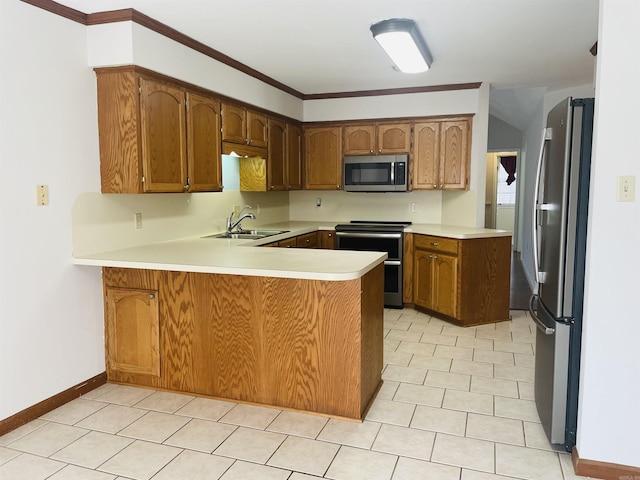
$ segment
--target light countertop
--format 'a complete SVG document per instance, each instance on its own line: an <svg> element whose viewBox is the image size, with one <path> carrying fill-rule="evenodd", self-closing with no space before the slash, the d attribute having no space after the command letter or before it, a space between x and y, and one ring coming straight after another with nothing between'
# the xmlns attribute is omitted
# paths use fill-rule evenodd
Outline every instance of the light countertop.
<svg viewBox="0 0 640 480"><path fill-rule="evenodd" d="M262 228L286 230L290 232L255 240L206 238L199 237L170 241L75 257L74 263L80 265L208 273L340 281L357 279L384 261L386 253L375 252L292 248L254 248L266 244L318 230L333 230L337 222L326 223L310 222L284 222L260 227ZM459 239L510 236L508 231L438 225L423 225L415 224L405 230L409 232L441 236Z"/></svg>

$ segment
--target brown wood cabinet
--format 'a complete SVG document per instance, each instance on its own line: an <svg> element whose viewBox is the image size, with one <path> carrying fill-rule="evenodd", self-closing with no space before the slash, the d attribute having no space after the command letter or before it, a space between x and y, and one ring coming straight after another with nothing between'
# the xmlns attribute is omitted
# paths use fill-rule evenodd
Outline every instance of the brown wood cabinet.
<svg viewBox="0 0 640 480"><path fill-rule="evenodd" d="M296 248L319 248L318 232L312 232L306 234L300 235L296 237Z"/></svg>
<svg viewBox="0 0 640 480"><path fill-rule="evenodd" d="M221 167L220 142L219 101L213 97L207 97L160 77L156 78L143 69L130 66L97 69L99 142L100 148L101 192L107 193L179 192L190 191L217 191L222 189L220 177Z"/></svg>
<svg viewBox="0 0 640 480"><path fill-rule="evenodd" d="M509 320L511 237L503 237L465 239L461 240L434 236L413 234L414 249L413 262L413 298L416 306L422 308L462 326L474 325L505 320Z"/></svg>
<svg viewBox="0 0 640 480"><path fill-rule="evenodd" d="M344 155L400 154L403 153L410 153L411 145L411 123L386 124L372 123L373 124L355 125L344 126Z"/></svg>
<svg viewBox="0 0 640 480"><path fill-rule="evenodd" d="M287 127L286 122L272 118L268 118L268 153L267 157L268 171L267 179L268 181L268 190L288 190L287 165L287 144L286 129Z"/></svg>
<svg viewBox="0 0 640 480"><path fill-rule="evenodd" d="M316 233L318 233L318 237L320 248L325 249L335 249L336 242L335 241L335 232L328 230L320 230Z"/></svg>
<svg viewBox="0 0 640 480"><path fill-rule="evenodd" d="M263 148L267 148L267 116L247 109L241 106L228 103L222 103L222 141L248 145L254 147Z"/></svg>
<svg viewBox="0 0 640 480"><path fill-rule="evenodd" d="M157 374L123 368L107 368L107 376L109 381L273 406L354 419L362 418L381 382L383 331L383 265L381 264L360 278L346 281L332 281L113 268L103 268L103 281L109 300L105 313L108 351L112 349L111 339L114 334L127 342L126 351L137 352L133 357L121 356L121 364L147 363L145 355L150 354L159 359ZM159 317L149 315L149 291L154 291ZM159 325L159 334L149 334L148 323ZM123 299L112 304L113 292L122 292ZM128 301L127 292L135 292ZM115 313L117 323L110 320Z"/></svg>
<svg viewBox="0 0 640 480"><path fill-rule="evenodd" d="M106 303L105 315L106 319L106 365L108 374L118 372L145 375L160 376L159 323L159 316L157 290L119 288L105 285Z"/></svg>
<svg viewBox="0 0 640 480"><path fill-rule="evenodd" d="M342 146L341 127L307 127L304 129L305 145L305 190L342 190Z"/></svg>
<svg viewBox="0 0 640 480"><path fill-rule="evenodd" d="M414 152L412 166L412 189L464 190L469 188L470 151L471 145L471 118L452 118L443 120L437 120L415 123L414 128Z"/></svg>
<svg viewBox="0 0 640 480"><path fill-rule="evenodd" d="M302 151L303 147L302 138L302 129L300 125L291 123L287 123L286 128L286 142L287 146L286 165L286 182L288 190L301 190L303 185L302 158Z"/></svg>

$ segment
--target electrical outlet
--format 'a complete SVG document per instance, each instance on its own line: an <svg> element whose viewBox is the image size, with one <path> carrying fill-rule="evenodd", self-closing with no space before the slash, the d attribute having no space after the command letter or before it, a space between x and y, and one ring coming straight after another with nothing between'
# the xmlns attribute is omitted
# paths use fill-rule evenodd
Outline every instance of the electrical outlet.
<svg viewBox="0 0 640 480"><path fill-rule="evenodd" d="M256 206L256 210L255 212L256 216L259 216L261 211L261 203L257 203Z"/></svg>
<svg viewBox="0 0 640 480"><path fill-rule="evenodd" d="M617 202L631 202L635 201L635 176L617 176Z"/></svg>
<svg viewBox="0 0 640 480"><path fill-rule="evenodd" d="M417 211L417 204L416 202L412 202L411 205L411 211L412 213L416 213Z"/></svg>
<svg viewBox="0 0 640 480"><path fill-rule="evenodd" d="M49 204L49 194L48 185L36 185L36 205L41 206L45 206Z"/></svg>
<svg viewBox="0 0 640 480"><path fill-rule="evenodd" d="M134 214L134 225L135 229L142 229L142 213L140 212L138 212Z"/></svg>
<svg viewBox="0 0 640 480"><path fill-rule="evenodd" d="M237 215L239 214L242 208L241 205L234 205L233 208L234 214Z"/></svg>
<svg viewBox="0 0 640 480"><path fill-rule="evenodd" d="M322 208L322 200L319 196L317 199L316 197L316 209L321 210Z"/></svg>

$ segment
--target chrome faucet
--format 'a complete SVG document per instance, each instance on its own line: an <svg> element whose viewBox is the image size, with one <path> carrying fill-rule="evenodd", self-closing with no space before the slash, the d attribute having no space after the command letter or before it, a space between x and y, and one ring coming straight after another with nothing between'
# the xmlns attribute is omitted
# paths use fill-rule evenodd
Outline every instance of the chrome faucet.
<svg viewBox="0 0 640 480"><path fill-rule="evenodd" d="M245 205L240 211L237 215L237 219L234 223L235 210L234 212L233 210L227 219L227 233L232 233L237 226L238 231L242 231L241 223L244 219L248 218L253 219L257 219L253 213L249 213L243 214L246 209L250 209L253 207L250 205Z"/></svg>

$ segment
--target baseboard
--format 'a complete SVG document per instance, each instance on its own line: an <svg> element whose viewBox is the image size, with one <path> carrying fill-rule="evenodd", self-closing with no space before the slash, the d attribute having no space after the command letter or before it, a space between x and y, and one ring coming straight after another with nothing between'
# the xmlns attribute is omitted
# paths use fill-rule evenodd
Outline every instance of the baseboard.
<svg viewBox="0 0 640 480"><path fill-rule="evenodd" d="M580 459L576 446L572 451L572 460L575 472L577 475L594 478L608 480L635 480L640 479L640 467L636 467L584 459Z"/></svg>
<svg viewBox="0 0 640 480"><path fill-rule="evenodd" d="M106 371L102 373L38 403L7 418L0 421L0 436L5 434L67 403L96 388L106 383L107 379Z"/></svg>

